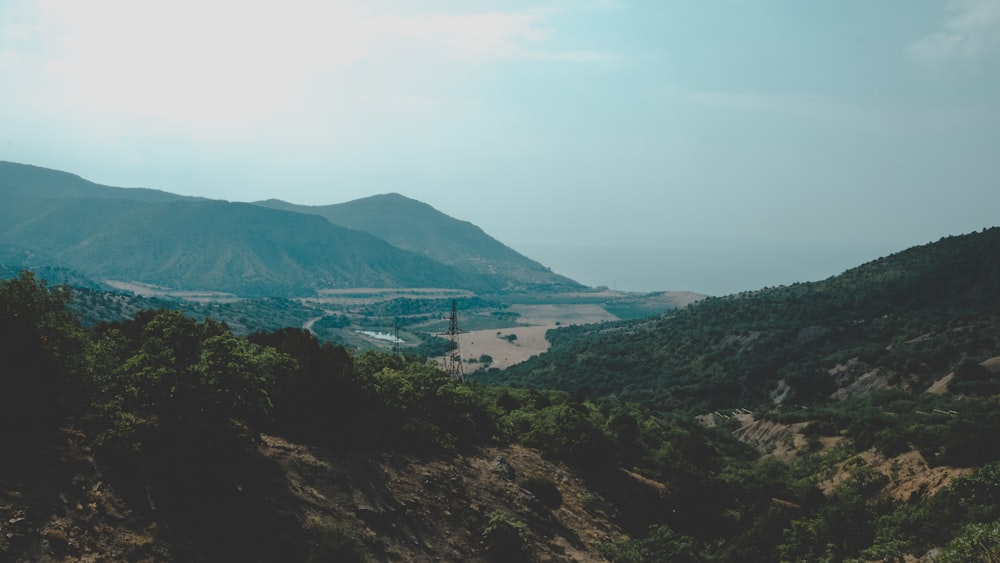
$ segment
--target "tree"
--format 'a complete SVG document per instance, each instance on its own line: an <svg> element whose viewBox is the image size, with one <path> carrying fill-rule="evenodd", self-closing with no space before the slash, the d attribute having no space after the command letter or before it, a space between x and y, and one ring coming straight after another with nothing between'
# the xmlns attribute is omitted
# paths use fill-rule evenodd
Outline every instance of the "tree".
<svg viewBox="0 0 1000 563"><path fill-rule="evenodd" d="M295 368L293 359L270 348L257 345L233 335L223 324L209 320L199 323L176 311L155 311L140 314L132 321L101 327L98 344L100 363L112 367L110 371L95 374L96 395L89 419L98 435L96 439L105 452L126 457L137 454L160 458L160 450L168 445L222 447L239 442L240 428L256 428L269 414L274 382Z"/></svg>
<svg viewBox="0 0 1000 563"><path fill-rule="evenodd" d="M50 288L44 280L37 280L32 272L21 272L17 278L0 282L0 369L0 429L22 429L50 424L76 407L75 400L80 395L86 364L86 338L75 316L66 309L70 293L64 288Z"/></svg>

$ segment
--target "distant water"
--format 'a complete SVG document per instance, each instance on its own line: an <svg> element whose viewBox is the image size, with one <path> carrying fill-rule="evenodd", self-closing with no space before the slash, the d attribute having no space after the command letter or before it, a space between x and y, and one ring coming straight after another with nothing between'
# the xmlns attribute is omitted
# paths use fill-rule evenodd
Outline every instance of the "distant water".
<svg viewBox="0 0 1000 563"><path fill-rule="evenodd" d="M797 243L759 244L702 244L688 246L660 247L565 246L526 244L516 245L514 249L562 274L588 286L604 286L623 291L649 292L671 290L685 290L711 295L723 295L800 282L822 280L859 265L903 249L861 245L812 245Z"/></svg>

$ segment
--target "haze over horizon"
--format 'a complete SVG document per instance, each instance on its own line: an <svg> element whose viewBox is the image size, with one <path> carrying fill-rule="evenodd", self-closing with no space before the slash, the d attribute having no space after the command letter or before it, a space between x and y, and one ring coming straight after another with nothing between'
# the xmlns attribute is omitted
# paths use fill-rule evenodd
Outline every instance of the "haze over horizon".
<svg viewBox="0 0 1000 563"><path fill-rule="evenodd" d="M567 275L574 275L530 248L733 249L758 249L760 257L789 246L835 248L815 267L803 263L809 255L790 252L750 264L775 279L782 264L797 266L786 275L826 276L891 251L995 225L1000 192L1000 0L929 0L808 4L785 0L672 3L617 0L489 1L180 1L167 4L113 0L13 0L0 5L0 81L11 87L0 89L0 159L64 170L106 185L151 187L182 194L241 201L277 198L298 204L325 205L395 191L482 227L488 234ZM703 264L702 276L724 287L736 270L715 271Z"/></svg>

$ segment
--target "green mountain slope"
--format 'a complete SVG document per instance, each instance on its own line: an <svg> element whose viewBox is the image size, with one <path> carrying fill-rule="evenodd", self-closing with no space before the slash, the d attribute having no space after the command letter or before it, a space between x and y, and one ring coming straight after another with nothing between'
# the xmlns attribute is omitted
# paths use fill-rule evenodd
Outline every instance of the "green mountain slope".
<svg viewBox="0 0 1000 563"><path fill-rule="evenodd" d="M21 266L53 268L70 267L89 277L133 281L183 289L222 291L246 295L303 296L322 288L432 286L492 292L511 285L504 276L459 269L391 245L375 236L333 224L319 217L249 205L186 197L156 190L102 186L68 173L15 163L0 162L0 240L11 259Z"/></svg>
<svg viewBox="0 0 1000 563"><path fill-rule="evenodd" d="M644 321L565 328L550 332L551 351L529 362L489 376L489 380L528 386L562 389L590 395L623 397L666 409L704 410L753 406L779 395L787 401L805 402L863 392L866 386L923 389L964 359L980 361L1000 353L1000 227L943 240L873 261L827 280L704 300L672 314Z"/></svg>
<svg viewBox="0 0 1000 563"><path fill-rule="evenodd" d="M455 219L424 203L396 194L383 194L340 204L314 207L297 205L277 200L262 201L256 204L266 207L319 215L338 225L372 234L399 248L415 252L470 273L496 275L507 279L509 290L532 289L580 290L583 286L522 255L488 235L472 223Z"/></svg>
<svg viewBox="0 0 1000 563"><path fill-rule="evenodd" d="M0 198L0 237L6 244L49 255L92 278L134 281L183 289L221 291L245 295L302 296L324 288L363 287L452 287L480 291L494 288L485 277L471 275L394 247L373 236L333 225L321 218L261 208L253 205L208 201L180 201L149 203L128 200L86 199L53 200Z"/></svg>

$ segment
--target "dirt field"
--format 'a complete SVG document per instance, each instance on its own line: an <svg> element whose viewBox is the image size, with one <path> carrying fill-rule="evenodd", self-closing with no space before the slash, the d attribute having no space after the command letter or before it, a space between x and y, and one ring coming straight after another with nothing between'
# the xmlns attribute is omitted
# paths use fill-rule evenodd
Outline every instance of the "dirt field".
<svg viewBox="0 0 1000 563"><path fill-rule="evenodd" d="M459 345L461 356L466 365L466 371L474 371L483 365L477 362L484 353L494 359L489 367L503 369L545 352L551 346L545 338L545 333L549 330L560 326L618 320L599 305L514 305L510 310L520 314L519 322L530 326L474 331L459 335ZM475 363L468 363L470 359Z"/></svg>
<svg viewBox="0 0 1000 563"><path fill-rule="evenodd" d="M487 330L464 333L459 336L459 349L464 362L471 360L478 361L481 355L489 355L494 359L490 366L503 369L526 360L545 351L549 348L549 343L545 338L545 332L555 325L549 326L538 326L518 327L499 330ZM467 363L466 371L473 371L482 365L478 363ZM510 341L504 338L509 335L517 336L516 340Z"/></svg>

